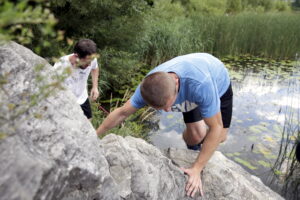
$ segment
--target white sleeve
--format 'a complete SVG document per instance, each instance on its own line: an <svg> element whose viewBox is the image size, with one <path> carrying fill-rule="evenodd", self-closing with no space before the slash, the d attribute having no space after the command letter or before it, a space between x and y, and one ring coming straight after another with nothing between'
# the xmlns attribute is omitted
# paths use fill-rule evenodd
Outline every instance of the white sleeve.
<svg viewBox="0 0 300 200"><path fill-rule="evenodd" d="M62 63L63 62L60 61L56 62L53 66L54 69L57 69L62 67Z"/></svg>
<svg viewBox="0 0 300 200"><path fill-rule="evenodd" d="M98 63L96 58L94 58L91 63L92 70L93 69L99 68L98 67Z"/></svg>

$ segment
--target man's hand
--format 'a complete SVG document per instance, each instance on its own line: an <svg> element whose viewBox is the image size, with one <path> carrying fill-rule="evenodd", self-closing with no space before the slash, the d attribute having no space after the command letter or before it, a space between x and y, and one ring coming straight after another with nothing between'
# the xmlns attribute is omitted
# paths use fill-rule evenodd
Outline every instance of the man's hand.
<svg viewBox="0 0 300 200"><path fill-rule="evenodd" d="M203 196L203 192L201 178L201 171L194 167L186 169L185 168L181 168L181 169L184 173L188 174L189 178L186 184L185 191L186 189L186 194L191 197L195 197L194 196L198 190L201 196Z"/></svg>
<svg viewBox="0 0 300 200"><path fill-rule="evenodd" d="M94 101L99 97L99 93L98 88L92 88L91 93L90 91L90 95L93 101Z"/></svg>

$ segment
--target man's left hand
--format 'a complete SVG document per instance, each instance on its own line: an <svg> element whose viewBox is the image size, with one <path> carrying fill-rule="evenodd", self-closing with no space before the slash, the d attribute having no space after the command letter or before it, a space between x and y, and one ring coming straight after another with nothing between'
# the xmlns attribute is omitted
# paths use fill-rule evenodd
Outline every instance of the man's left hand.
<svg viewBox="0 0 300 200"><path fill-rule="evenodd" d="M92 88L91 92L90 93L91 98L94 102L99 96L99 93L98 88Z"/></svg>
<svg viewBox="0 0 300 200"><path fill-rule="evenodd" d="M201 178L201 169L200 171L196 168L194 167L186 169L182 168L181 169L182 171L186 173L189 177L189 178L186 184L185 191L186 189L186 194L191 197L195 197L194 196L198 190L201 196L203 196L203 192Z"/></svg>

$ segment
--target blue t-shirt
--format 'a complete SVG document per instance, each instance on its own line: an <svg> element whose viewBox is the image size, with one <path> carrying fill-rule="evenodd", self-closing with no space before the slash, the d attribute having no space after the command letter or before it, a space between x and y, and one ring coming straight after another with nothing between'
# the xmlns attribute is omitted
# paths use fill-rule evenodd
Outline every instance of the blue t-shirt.
<svg viewBox="0 0 300 200"><path fill-rule="evenodd" d="M172 111L179 112L188 112L199 106L201 112L201 116L205 118L211 117L220 111L220 98L227 90L230 84L228 72L223 63L212 55L205 53L195 53L176 57L158 66L149 72L148 75L158 71L167 72L174 72L179 78L179 83L180 83L178 95L172 107ZM143 108L146 104L141 95L140 89L140 85L139 85L130 100L132 106L136 108Z"/></svg>

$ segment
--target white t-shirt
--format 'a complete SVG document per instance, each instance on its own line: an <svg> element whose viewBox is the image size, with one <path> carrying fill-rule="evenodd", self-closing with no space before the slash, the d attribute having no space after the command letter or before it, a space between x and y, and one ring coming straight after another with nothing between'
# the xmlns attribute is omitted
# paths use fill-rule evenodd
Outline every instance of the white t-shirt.
<svg viewBox="0 0 300 200"><path fill-rule="evenodd" d="M77 103L81 105L82 104L87 100L88 96L87 87L87 83L88 77L92 69L94 69L98 68L98 65L97 60L95 57L91 62L91 63L87 68L83 69L76 67L72 65L69 59L73 54L69 54L71 55L67 55L60 58L59 62L55 63L54 65L54 69L70 67L72 71L70 76L69 77L65 79L65 84L73 93L76 97L77 99Z"/></svg>

